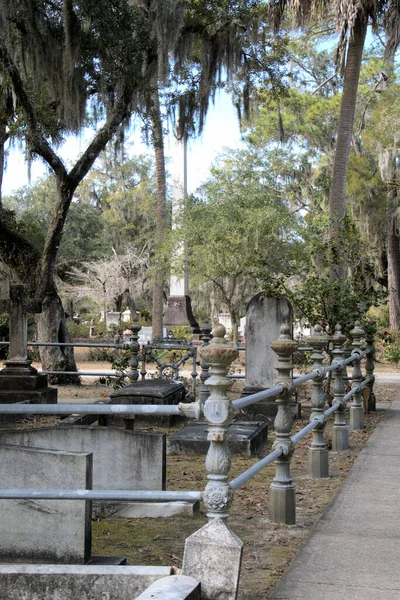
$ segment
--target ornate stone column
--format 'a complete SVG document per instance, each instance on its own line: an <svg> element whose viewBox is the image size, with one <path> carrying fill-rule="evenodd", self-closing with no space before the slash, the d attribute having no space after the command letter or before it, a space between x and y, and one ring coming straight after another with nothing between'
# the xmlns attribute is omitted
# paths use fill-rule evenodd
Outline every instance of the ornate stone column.
<svg viewBox="0 0 400 600"><path fill-rule="evenodd" d="M209 366L203 358L200 363L201 369L200 379L201 381L201 389L199 393L199 402L202 408L208 397L210 392L208 387L205 381L210 377L209 370ZM202 333L200 337L203 343L201 348L207 346L212 338L212 330L210 321L207 318L202 324L201 329ZM200 353L201 356L201 349Z"/></svg>
<svg viewBox="0 0 400 600"><path fill-rule="evenodd" d="M352 404L350 410L350 430L362 430L364 427L364 410L361 393L359 392L354 394ZM362 349L362 337L364 336L364 332L359 323L356 321L354 329L350 332L353 338L352 347L353 348L352 355L358 356ZM352 389L359 386L363 382L363 377L360 363L360 359L356 359L353 364L352 381Z"/></svg>
<svg viewBox="0 0 400 600"><path fill-rule="evenodd" d="M208 474L208 481L204 493L204 502L208 511L207 515L209 519L217 517L224 519L228 517L233 494L228 481L228 475L231 465L230 453L227 444L227 428L231 420L233 412L231 402L226 394L227 390L231 383L230 379L226 377L228 366L238 357L238 351L224 339L226 331L224 325L218 324L213 330L213 337L210 344L201 348L200 352L201 358L210 365L210 371L211 375L207 381L208 386L210 390L210 394L204 405L204 415L209 427L207 438L210 444L205 463Z"/></svg>
<svg viewBox="0 0 400 600"><path fill-rule="evenodd" d="M368 332L366 336L366 341L367 347L370 351L366 358L366 362L365 366L366 376L371 378L370 384L369 382L367 386L370 393L370 396L368 400L368 411L376 411L376 398L374 390L374 384L375 380L374 371L375 351L374 338L374 332Z"/></svg>
<svg viewBox="0 0 400 600"><path fill-rule="evenodd" d="M271 347L278 357L278 361L275 367L278 373L275 385L284 385L284 392L277 397L276 402L278 408L274 423L276 438L272 449L282 448L283 452L280 458L275 461L276 473L273 482L270 487L269 508L270 519L275 523L295 524L296 520L295 505L295 487L290 474L290 464L294 449L294 445L291 441L291 433L294 416L291 405L292 401L292 356L298 345L290 336L291 329L289 325L283 324L280 329L280 337L272 343Z"/></svg>
<svg viewBox="0 0 400 600"><path fill-rule="evenodd" d="M349 448L349 440L348 427L345 418L345 404L343 401L345 394L345 386L344 379L345 371L344 367L338 367L334 372L334 394L333 403L340 402L340 406L335 412L335 419L332 432L332 450L335 452L346 450ZM331 338L333 343L333 354L334 360L339 361L343 360L344 356L344 344L347 338L342 334L340 325L338 324L335 329L335 335Z"/></svg>
<svg viewBox="0 0 400 600"><path fill-rule="evenodd" d="M317 426L313 431L312 445L309 447L308 462L308 475L313 478L321 478L329 476L328 452L324 439L325 420L322 424ZM314 334L308 340L313 349L311 357L313 361L313 370L317 370L323 368L323 360L324 356L322 350L326 347L327 339L323 334L321 325L314 326ZM310 421L321 416L324 412L325 398L323 390L323 385L324 375L322 374L313 380L313 388L311 400L312 406L312 411Z"/></svg>

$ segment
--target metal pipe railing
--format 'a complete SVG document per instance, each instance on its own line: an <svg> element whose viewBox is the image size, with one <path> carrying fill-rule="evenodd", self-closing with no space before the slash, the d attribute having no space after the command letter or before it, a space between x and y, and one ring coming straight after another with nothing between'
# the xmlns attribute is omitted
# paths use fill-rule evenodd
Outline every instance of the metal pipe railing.
<svg viewBox="0 0 400 600"><path fill-rule="evenodd" d="M281 456L283 452L283 448L278 448L276 449L240 475L230 482L230 486L234 490L240 487L250 479ZM335 412L340 407L341 403L336 401L332 406L327 409L321 416L315 418L298 432L290 438L294 445L302 439L315 428L323 423L325 419ZM352 396L360 391L367 386L371 379L371 377L367 377L359 386L355 387L342 399L345 404ZM337 368L338 363L346 362L348 361L337 361L336 368ZM353 361L355 357L353 354Z"/></svg>
<svg viewBox="0 0 400 600"><path fill-rule="evenodd" d="M31 342L27 341L27 346L34 347L74 347L97 348L108 348L125 349L129 349L130 345L128 342L122 344L108 343L86 343L64 342ZM0 345L9 345L9 342L0 342Z"/></svg>
<svg viewBox="0 0 400 600"><path fill-rule="evenodd" d="M202 497L202 492L190 491L140 491L114 490L94 490L78 489L74 490L54 489L49 490L29 489L0 489L0 499L24 499L28 498L33 499L60 500L88 500L92 501L99 500L112 502L119 501L148 501L152 502L179 501L185 501L190 502L201 501Z"/></svg>
<svg viewBox="0 0 400 600"><path fill-rule="evenodd" d="M64 375L82 377L89 376L93 377L94 376L103 377L101 376L124 377L130 377L130 372L106 371L98 371L94 372L88 371L59 371L47 370L45 371L38 371L39 374L48 375Z"/></svg>
<svg viewBox="0 0 400 600"><path fill-rule="evenodd" d="M81 414L110 415L181 415L185 412L180 410L179 405L137 405L115 404L66 404L0 404L0 414L48 415ZM180 406L194 406L196 403L189 403Z"/></svg>
<svg viewBox="0 0 400 600"><path fill-rule="evenodd" d="M335 370L339 367L348 365L355 360L359 360L368 354L371 351L367 349L361 352L355 353L350 357L341 361L334 361L328 366L319 368L304 375L294 378L292 383L292 387L297 387L303 383L320 377L329 372ZM240 409L251 405L266 399L275 397L282 393L286 388L280 384L273 387L233 401L232 405L234 409Z"/></svg>
<svg viewBox="0 0 400 600"><path fill-rule="evenodd" d="M230 486L234 491L241 486L271 463L282 455L284 449L278 448L272 452L258 462L240 475L230 482Z"/></svg>
<svg viewBox="0 0 400 600"><path fill-rule="evenodd" d="M251 395L232 401L232 407L235 409L240 409L255 403L259 401L274 397L283 392L285 386L279 385L269 389L261 391Z"/></svg>

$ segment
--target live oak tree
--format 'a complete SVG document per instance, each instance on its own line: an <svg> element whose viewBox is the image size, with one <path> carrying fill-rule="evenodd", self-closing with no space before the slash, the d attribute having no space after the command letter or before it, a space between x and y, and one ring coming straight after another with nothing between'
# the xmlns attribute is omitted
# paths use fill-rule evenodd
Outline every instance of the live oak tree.
<svg viewBox="0 0 400 600"><path fill-rule="evenodd" d="M121 126L140 105L145 95L148 70L152 65L149 59L152 39L152 23L144 5L126 0L101 0L95 3L88 0L73 2L69 0L3 0L0 4L0 65L2 78L12 90L17 112L10 114L6 127L10 131L17 126L31 156L40 156L54 172L57 184L57 198L42 252L38 252L18 231L11 215L3 209L0 214L0 257L13 271L15 278L27 284L31 292L42 299L43 311L38 321L38 334L41 340L69 341L64 312L54 281L57 252L61 241L64 225L75 190L106 145ZM66 134L79 132L87 121L88 112L92 119L97 117L102 123L92 141L72 168L68 170L56 151L57 145ZM67 349L54 348L43 352L43 368L75 370L73 352Z"/></svg>

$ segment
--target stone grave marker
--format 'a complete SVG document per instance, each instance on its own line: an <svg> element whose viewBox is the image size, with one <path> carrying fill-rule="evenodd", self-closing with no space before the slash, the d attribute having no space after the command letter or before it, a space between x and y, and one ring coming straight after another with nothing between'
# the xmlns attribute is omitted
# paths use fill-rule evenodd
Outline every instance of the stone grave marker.
<svg viewBox="0 0 400 600"><path fill-rule="evenodd" d="M85 452L93 454L93 489L136 490L165 490L166 482L166 449L165 434L152 433L107 427L75 426L65 427L54 427L25 430L4 430L0 432L0 443L19 445L37 448L54 449L66 451Z"/></svg>
<svg viewBox="0 0 400 600"><path fill-rule="evenodd" d="M282 296L266 296L262 293L259 293L249 301L246 314L246 368L245 387L242 395L249 395L273 387L277 376L275 368L277 358L271 347L272 342L278 339L280 334L280 327L287 322L292 328L292 318L293 312L292 307L288 299ZM275 400L268 399L247 407L243 410L252 416L262 414L269 417L275 417L277 410ZM294 405L293 411L297 413L297 409Z"/></svg>
<svg viewBox="0 0 400 600"><path fill-rule="evenodd" d="M232 455L238 455L250 457L262 456L265 452L268 439L268 425L266 421L253 422L249 421L244 422L239 419L232 422L228 427L227 438L228 447ZM179 454L181 453L199 455L206 455L208 451L210 444L207 438L208 432L208 426L206 422L197 421L189 424L168 438L167 449L168 454Z"/></svg>
<svg viewBox="0 0 400 600"><path fill-rule="evenodd" d="M64 426L26 430L4 430L0 432L0 443L20 445L37 448L55 449L68 451L89 452L93 454L93 489L118 490L166 490L166 435L159 433L153 433L109 427L71 426ZM116 503L96 501L92 503L94 514L113 514L124 517L167 517L179 514L191 515L198 513L199 503L171 503L163 509L162 503Z"/></svg>
<svg viewBox="0 0 400 600"><path fill-rule="evenodd" d="M36 562L78 564L83 564L89 560L91 552L91 501L19 499L21 500L0 500L0 562ZM0 445L0 478L2 487L6 489L92 489L92 455L88 453L40 449L9 445Z"/></svg>
<svg viewBox="0 0 400 600"><path fill-rule="evenodd" d="M50 388L47 384L47 376L39 373L32 367L27 355L27 317L29 313L41 313L41 302L36 299L29 299L25 285L10 285L9 299L0 299L0 312L9 312L9 336L10 342L8 359L5 363L5 368L0 371L0 402L11 402L26 401L41 403L57 403L57 388Z"/></svg>

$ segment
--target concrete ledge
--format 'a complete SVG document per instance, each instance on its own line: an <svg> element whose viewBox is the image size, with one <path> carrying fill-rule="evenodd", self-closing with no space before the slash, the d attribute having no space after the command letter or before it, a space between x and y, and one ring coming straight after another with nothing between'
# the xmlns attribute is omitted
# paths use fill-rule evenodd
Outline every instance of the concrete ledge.
<svg viewBox="0 0 400 600"><path fill-rule="evenodd" d="M65 600L112 600L134 600L155 581L169 576L171 572L171 567L143 566L98 566L76 565L0 565L0 597L9 600L54 600L58 598ZM194 600L199 597L193 596Z"/></svg>
<svg viewBox="0 0 400 600"><path fill-rule="evenodd" d="M166 518L176 516L185 516L192 517L199 513L199 502L134 502L126 504L120 505L117 511L113 513L113 516L125 518Z"/></svg>
<svg viewBox="0 0 400 600"><path fill-rule="evenodd" d="M159 580L150 585L148 589L135 599L138 600L149 600L153 599L168 600L201 600L200 582L191 577L183 575L174 575Z"/></svg>

